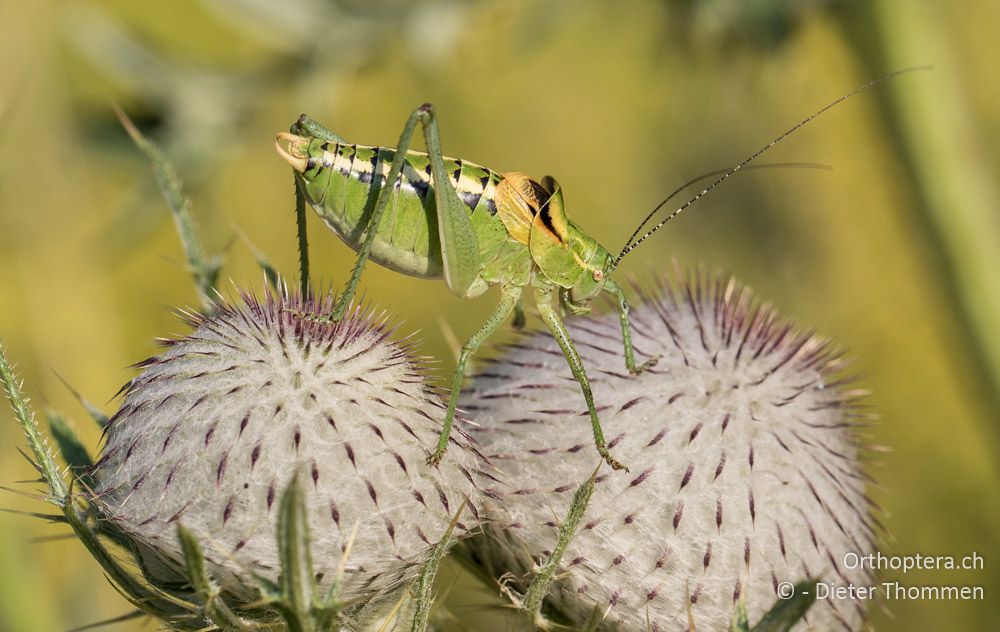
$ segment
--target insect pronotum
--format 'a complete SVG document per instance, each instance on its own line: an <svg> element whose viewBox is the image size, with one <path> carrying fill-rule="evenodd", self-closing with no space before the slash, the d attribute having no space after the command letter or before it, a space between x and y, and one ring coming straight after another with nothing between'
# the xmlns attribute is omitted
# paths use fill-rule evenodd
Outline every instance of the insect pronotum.
<svg viewBox="0 0 1000 632"><path fill-rule="evenodd" d="M421 105L410 114L396 148L351 144L304 114L288 131L277 134L277 152L293 167L298 190L329 228L358 253L353 272L329 319L340 320L351 301L367 259L410 276L444 279L449 289L461 298L475 298L495 284L500 288L500 304L462 347L455 371L441 436L428 462L438 463L446 451L467 363L481 345L512 314L523 323L522 293L531 288L539 313L557 341L586 401L598 453L615 469L627 469L608 452L586 371L560 316L560 308L573 314L585 314L601 291L610 293L617 303L622 333L625 365L631 373L640 373L657 362L654 356L639 364L631 340L629 310L624 291L611 275L622 259L673 218L795 131L852 96L890 78L921 68L908 68L879 77L830 102L724 172L703 189L637 238L639 231L679 189L662 201L642 222L616 257L567 217L560 185L549 175L537 181L520 172L501 173L462 159L444 157L442 153L435 110L430 104ZM408 150L417 123L423 128L427 153Z"/></svg>

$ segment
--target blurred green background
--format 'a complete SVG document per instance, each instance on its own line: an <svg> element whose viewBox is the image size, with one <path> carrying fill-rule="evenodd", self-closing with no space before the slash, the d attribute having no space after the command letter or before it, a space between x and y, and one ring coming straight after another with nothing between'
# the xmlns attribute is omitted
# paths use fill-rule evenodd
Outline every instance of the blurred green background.
<svg viewBox="0 0 1000 632"><path fill-rule="evenodd" d="M886 553L982 555L985 570L885 574L909 585L983 585L984 602L890 601L871 613L876 630L994 630L1000 584L1000 334L1000 192L1000 76L995 72L998 2L723 0L580 2L513 0L508 2L263 0L28 0L0 2L0 334L37 405L67 412L95 452L100 437L56 374L111 411L113 393L134 374L127 366L157 351L151 339L185 331L171 307L198 305L171 222L147 165L113 118L110 102L118 102L170 155L186 184L207 248L226 255L222 286L260 288L263 278L241 233L288 275L296 270L291 178L272 148L273 137L305 110L353 142L394 145L409 109L427 100L438 106L445 152L497 168L559 177L572 217L613 252L664 194L691 176L732 164L811 111L863 82L899 67L934 64L934 71L903 76L852 99L785 141L766 160L826 162L833 171L786 169L743 173L636 251L623 268L637 274L678 263L734 272L784 311L848 348L883 420L865 439L888 448L870 468L886 531ZM66 530L24 516L0 513L0 631L63 630L129 612L76 540L54 539ZM370 266L361 284L367 298L404 320L403 331L422 330L422 352L441 359L442 374L453 364L450 338L464 339L492 308L495 300L459 301L439 282L413 279ZM316 278L340 284L354 255L310 217L312 254ZM16 451L23 441L5 406L0 414L0 484L24 490L35 473ZM472 629L487 629L488 588L452 600L451 609ZM5 491L0 507L44 512L42 503Z"/></svg>

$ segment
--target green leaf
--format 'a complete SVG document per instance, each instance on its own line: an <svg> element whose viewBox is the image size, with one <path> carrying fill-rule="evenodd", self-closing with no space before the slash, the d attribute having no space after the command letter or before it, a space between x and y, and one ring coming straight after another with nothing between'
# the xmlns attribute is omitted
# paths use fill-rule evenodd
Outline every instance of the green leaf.
<svg viewBox="0 0 1000 632"><path fill-rule="evenodd" d="M415 608L410 632L425 632L428 628L430 613L434 601L433 587L441 561L453 542L452 538L454 530L469 499L464 499L449 524L445 532L422 565L418 576L411 587L415 603Z"/></svg>
<svg viewBox="0 0 1000 632"><path fill-rule="evenodd" d="M236 232L245 245L253 254L256 262L264 273L266 280L271 287L279 292L282 290L281 283L281 276L277 269L272 265L263 251L256 247L242 231L237 228ZM307 296L304 288L303 296Z"/></svg>
<svg viewBox="0 0 1000 632"><path fill-rule="evenodd" d="M752 629L752 632L786 632L798 623L816 600L816 582L810 579L795 584L793 589L792 596L786 599L779 599L775 604Z"/></svg>
<svg viewBox="0 0 1000 632"><path fill-rule="evenodd" d="M177 534L180 541L184 557L189 581L204 603L204 612L214 623L227 630L246 631L252 630L256 627L244 621L229 608L222 600L219 595L220 591L218 587L211 579L206 569L204 557L200 544L192 533L182 525L178 523Z"/></svg>
<svg viewBox="0 0 1000 632"><path fill-rule="evenodd" d="M603 462L601 462L589 478L575 492L571 506L566 517L559 526L559 537L557 543L548 559L539 569L528 588L521 608L533 623L539 621L541 606L555 575L564 553L584 516L595 487L597 475Z"/></svg>
<svg viewBox="0 0 1000 632"><path fill-rule="evenodd" d="M280 502L277 530L278 545L282 571L280 581L283 599L281 604L275 604L282 612L291 630L300 630L304 632L313 629L311 611L314 584L308 528L308 520L303 493L296 474L285 490Z"/></svg>
<svg viewBox="0 0 1000 632"><path fill-rule="evenodd" d="M733 615L732 623L730 628L731 632L751 632L745 602L742 595L736 605Z"/></svg>
<svg viewBox="0 0 1000 632"><path fill-rule="evenodd" d="M159 148L144 136L120 108L113 104L113 108L121 124L138 148L148 158L161 190L171 210L178 233L189 265L204 306L209 311L214 310L216 293L214 285L221 265L219 257L208 258L201 243L191 212L191 201L184 195L180 180L173 166Z"/></svg>
<svg viewBox="0 0 1000 632"><path fill-rule="evenodd" d="M24 433L35 460L37 467L49 489L49 502L61 507L66 507L69 497L69 490L58 468L45 436L41 431L29 402L21 390L20 382L6 356L4 347L0 343L0 379L16 418Z"/></svg>

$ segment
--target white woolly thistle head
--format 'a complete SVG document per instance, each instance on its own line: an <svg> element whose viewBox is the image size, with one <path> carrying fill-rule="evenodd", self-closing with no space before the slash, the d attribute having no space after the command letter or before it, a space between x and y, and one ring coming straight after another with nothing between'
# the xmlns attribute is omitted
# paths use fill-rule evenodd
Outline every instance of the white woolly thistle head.
<svg viewBox="0 0 1000 632"><path fill-rule="evenodd" d="M467 499L469 504L458 518L457 535L475 527L480 506L478 485L485 462L457 426L447 458L436 469L425 463L438 438L444 413L438 394L432 391L406 343L394 342L384 316L356 309L337 324L302 316L331 313L332 302L269 294L261 300L245 295L239 304L221 306L210 316L191 316L192 334L164 342L166 351L141 363L141 374L125 386L123 404L110 421L103 451L91 475L96 484L91 499L105 523L130 541L139 554L146 578L161 586L184 582L184 559L176 530L179 522L199 541L213 578L232 599L245 603L256 596L260 576L274 582L281 571L276 525L281 495L296 475L302 490L311 536L312 568L321 585L329 585L343 557L346 561L339 597L358 608L392 595L414 575ZM356 526L350 555L343 555Z"/></svg>
<svg viewBox="0 0 1000 632"><path fill-rule="evenodd" d="M630 312L637 361L659 355L659 363L638 376L625 369L618 314L572 319L568 329L587 370L611 454L631 469L628 473L602 467L588 508L564 555L548 600L550 608L578 627L597 611L604 630L729 630L736 603L744 599L752 623L773 606L784 583L813 579L840 584L868 585L867 572L846 567L844 555L872 553L879 528L865 490L870 481L858 461L863 450L857 428L869 419L853 402L861 395L841 373L843 362L825 340L799 331L731 279L699 277L672 287L664 280ZM528 573L555 548L561 518L567 514L573 494L599 463L583 396L552 336L546 332L524 338L480 371L461 402L478 423L474 435L486 454L504 470L511 488L499 499L487 499L487 514L498 521L475 545L496 573ZM816 603L794 630L856 630L864 621L864 603L830 599Z"/></svg>

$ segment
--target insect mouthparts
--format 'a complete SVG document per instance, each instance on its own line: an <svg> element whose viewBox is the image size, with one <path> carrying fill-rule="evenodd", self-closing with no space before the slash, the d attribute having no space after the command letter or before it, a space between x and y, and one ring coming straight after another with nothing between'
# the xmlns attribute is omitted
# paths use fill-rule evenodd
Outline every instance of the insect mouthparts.
<svg viewBox="0 0 1000 632"><path fill-rule="evenodd" d="M301 173L305 171L308 165L308 157L304 150L310 141L303 137L287 132L281 132L276 135L275 147L279 155L294 168L297 172ZM282 144L287 142L287 148Z"/></svg>

